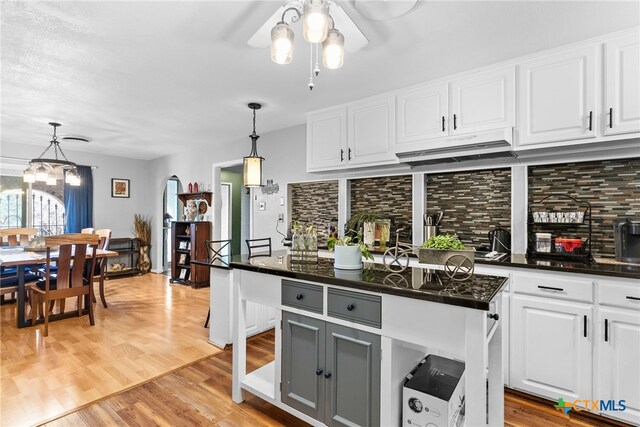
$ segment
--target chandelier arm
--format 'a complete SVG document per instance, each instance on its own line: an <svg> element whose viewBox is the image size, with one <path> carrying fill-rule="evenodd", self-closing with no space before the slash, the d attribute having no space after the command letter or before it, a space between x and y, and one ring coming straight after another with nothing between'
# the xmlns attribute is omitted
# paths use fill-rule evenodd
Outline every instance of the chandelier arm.
<svg viewBox="0 0 640 427"><path fill-rule="evenodd" d="M296 15L291 18L292 23L294 23L298 21L302 16L302 14L297 8L292 6L284 10L282 16L281 21L277 23L285 23L285 16L287 12L292 10L296 12Z"/></svg>
<svg viewBox="0 0 640 427"><path fill-rule="evenodd" d="M47 148L45 148L45 150L36 158L38 159L43 157L51 147L53 145L53 141L52 140Z"/></svg>
<svg viewBox="0 0 640 427"><path fill-rule="evenodd" d="M69 162L68 158L66 156L62 150L62 148L58 145L60 144L56 144L56 149L60 151L60 153L65 160L65 161ZM57 151L56 154L56 159L58 158L57 155Z"/></svg>
<svg viewBox="0 0 640 427"><path fill-rule="evenodd" d="M328 16L330 20L331 24L330 30L331 29L335 29L335 23L333 17L329 14Z"/></svg>

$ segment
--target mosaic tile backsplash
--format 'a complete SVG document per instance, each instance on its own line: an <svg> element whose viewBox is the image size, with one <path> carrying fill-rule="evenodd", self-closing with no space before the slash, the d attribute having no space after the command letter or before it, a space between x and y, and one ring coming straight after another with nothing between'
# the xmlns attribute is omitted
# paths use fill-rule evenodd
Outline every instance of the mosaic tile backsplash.
<svg viewBox="0 0 640 427"><path fill-rule="evenodd" d="M327 242L327 228L330 221L337 225L338 207L338 181L319 181L317 182L297 183L289 184L291 207L291 220L297 220L306 223L311 223L315 224L318 230L318 245L325 246Z"/></svg>
<svg viewBox="0 0 640 427"><path fill-rule="evenodd" d="M413 240L411 228L412 220L412 175L402 175L400 176L393 176L357 179L350 180L351 203L350 207L352 215L365 211L373 211L385 214L392 220L391 234L390 238L393 243L396 239L394 231L398 228L405 228L401 235L401 241L409 243Z"/></svg>
<svg viewBox="0 0 640 427"><path fill-rule="evenodd" d="M464 244L475 247L480 246L489 246L489 241L487 235L490 230L500 227L510 231L511 219L511 168L501 169L457 172L437 174L427 174L426 185L426 207L428 213L443 212L440 229L440 233L456 234Z"/></svg>
<svg viewBox="0 0 640 427"><path fill-rule="evenodd" d="M592 237L592 252L594 256L611 257L615 256L613 228L613 219L622 216L640 216L640 158L633 159L561 164L548 166L530 166L528 170L529 178L529 198L530 202L539 200L550 194L567 194L579 200L590 202L592 209L593 226ZM582 236L587 227L567 227L565 234ZM572 210L568 199L557 202L557 211Z"/></svg>

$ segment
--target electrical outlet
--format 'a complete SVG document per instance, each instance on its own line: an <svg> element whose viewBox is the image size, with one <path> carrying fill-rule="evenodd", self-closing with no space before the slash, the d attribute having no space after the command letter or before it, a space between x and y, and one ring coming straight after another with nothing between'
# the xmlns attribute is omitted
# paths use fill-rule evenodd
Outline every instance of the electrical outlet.
<svg viewBox="0 0 640 427"><path fill-rule="evenodd" d="M281 212L278 216L278 222L284 222L284 214L282 213Z"/></svg>

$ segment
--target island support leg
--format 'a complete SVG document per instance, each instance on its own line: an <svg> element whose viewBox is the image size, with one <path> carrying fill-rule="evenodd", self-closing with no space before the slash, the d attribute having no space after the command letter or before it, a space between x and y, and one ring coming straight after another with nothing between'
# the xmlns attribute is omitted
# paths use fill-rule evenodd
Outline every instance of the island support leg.
<svg viewBox="0 0 640 427"><path fill-rule="evenodd" d="M504 373L503 369L502 336L503 331L502 324L502 313L500 313L500 318L497 323L497 328L489 343L489 370L488 374L489 386L489 426L504 426Z"/></svg>
<svg viewBox="0 0 640 427"><path fill-rule="evenodd" d="M465 315L465 389L466 399L465 425L470 426L485 426L487 423L487 391L486 387L487 347L487 331L486 312L478 310L469 310Z"/></svg>
<svg viewBox="0 0 640 427"><path fill-rule="evenodd" d="M244 399L241 383L244 379L246 374L246 301L242 299L242 295L240 283L240 278L241 274L236 274L239 272L234 272L233 277L233 339L232 394L232 400L236 403L242 403Z"/></svg>

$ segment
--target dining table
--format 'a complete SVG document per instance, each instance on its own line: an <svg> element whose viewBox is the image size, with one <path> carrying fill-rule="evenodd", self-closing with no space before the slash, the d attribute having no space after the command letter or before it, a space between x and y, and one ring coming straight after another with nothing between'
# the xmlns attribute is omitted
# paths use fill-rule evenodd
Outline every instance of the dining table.
<svg viewBox="0 0 640 427"><path fill-rule="evenodd" d="M17 327L20 328L31 326L31 319L25 319L25 301L26 297L25 274L25 268L32 265L45 264L47 260L46 257L46 250L32 250L27 247L0 247L0 266L5 267L16 267L18 283L17 300L18 311L17 322ZM96 249L96 260L103 258L108 258L118 256L118 252L108 250ZM76 310L68 312L50 316L48 320L52 321L64 318L79 316ZM57 251L51 251L50 255L52 260L57 260L59 255ZM87 296L85 306L90 303L90 296ZM88 250L87 258L91 258L91 254ZM44 322L44 319L39 319L37 323ZM89 311L85 308L83 314Z"/></svg>

